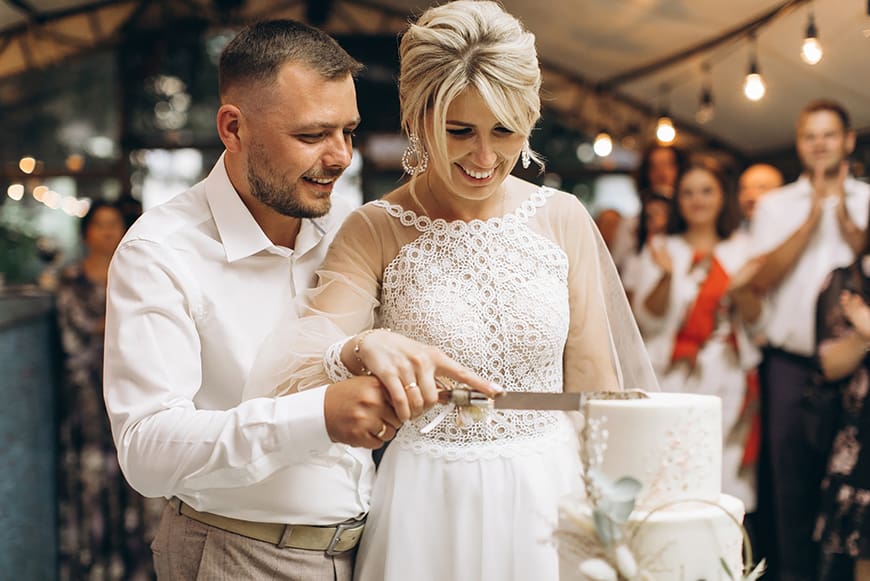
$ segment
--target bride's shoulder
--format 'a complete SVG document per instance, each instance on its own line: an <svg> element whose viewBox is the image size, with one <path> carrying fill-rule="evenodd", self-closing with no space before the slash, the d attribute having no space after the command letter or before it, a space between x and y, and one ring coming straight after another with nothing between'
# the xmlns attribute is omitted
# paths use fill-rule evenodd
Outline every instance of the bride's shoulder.
<svg viewBox="0 0 870 581"><path fill-rule="evenodd" d="M575 223L579 220L590 220L591 218L585 206L575 195L544 185L531 184L526 182L528 185L524 197L530 205L536 207L536 213L540 219L555 223Z"/></svg>

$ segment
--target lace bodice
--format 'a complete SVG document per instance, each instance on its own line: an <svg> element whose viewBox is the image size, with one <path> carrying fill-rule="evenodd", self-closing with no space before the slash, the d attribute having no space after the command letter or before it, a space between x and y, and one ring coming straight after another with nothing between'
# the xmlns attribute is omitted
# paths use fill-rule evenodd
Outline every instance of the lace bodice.
<svg viewBox="0 0 870 581"><path fill-rule="evenodd" d="M350 214L335 238L317 276L318 286L298 295L260 351L245 388L245 398L314 388L349 377L339 355L346 340L372 327L387 327L420 341L438 346L455 360L509 390L572 391L635 388L656 389L656 381L614 265L592 219L575 196L509 178L514 212L488 220L456 221L435 220L408 210L401 195L369 203ZM449 458L474 458L511 454L544 447L573 435L562 413L551 412L495 411L482 422L458 426L452 408L437 421L446 408L438 406L402 429L393 444Z"/></svg>
<svg viewBox="0 0 870 581"><path fill-rule="evenodd" d="M511 391L562 392L563 351L568 331L568 257L560 247L527 227L527 219L545 202L549 192L539 189L518 211L501 218L471 222L432 220L383 201L374 202L406 226L416 228L421 235L402 248L383 273L380 313L381 325L421 342L437 346L450 357ZM558 432L556 414L528 411L492 411L481 421L457 425L458 415L454 409L425 434L421 430L444 413L444 406L437 406L401 430L395 442L426 453L463 458L512 453L518 449L543 445Z"/></svg>

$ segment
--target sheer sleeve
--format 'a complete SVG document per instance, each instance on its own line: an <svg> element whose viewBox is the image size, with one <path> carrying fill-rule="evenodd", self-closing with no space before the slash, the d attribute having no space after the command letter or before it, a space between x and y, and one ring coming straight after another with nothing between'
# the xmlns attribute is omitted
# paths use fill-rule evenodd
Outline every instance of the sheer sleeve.
<svg viewBox="0 0 870 581"><path fill-rule="evenodd" d="M333 346L351 336L375 325L384 256L383 236L376 236L370 213L364 206L350 215L337 234L317 275L317 286L291 300L277 326L261 347L245 388L244 397L248 398L302 390L323 385L337 378L330 376L323 360Z"/></svg>
<svg viewBox="0 0 870 581"><path fill-rule="evenodd" d="M587 210L574 196L564 194L554 199L545 215L559 224L554 236L569 258L568 285L569 289L570 323L564 358L565 391L579 391L633 389L658 390L658 385L643 342L630 309L625 292L607 248Z"/></svg>

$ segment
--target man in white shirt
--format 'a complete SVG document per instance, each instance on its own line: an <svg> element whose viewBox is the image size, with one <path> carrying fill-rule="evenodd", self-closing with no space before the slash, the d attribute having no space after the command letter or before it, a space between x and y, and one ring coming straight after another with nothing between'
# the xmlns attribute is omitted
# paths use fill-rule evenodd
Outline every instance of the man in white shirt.
<svg viewBox="0 0 870 581"><path fill-rule="evenodd" d="M333 185L351 161L353 133L359 122L353 77L362 67L322 31L291 20L258 23L242 31L226 48L220 60L220 106L216 122L225 151L207 178L172 200L147 212L130 230L114 256L109 275L105 359L105 399L122 468L133 487L146 496L171 498L154 543L155 565L160 579L350 579L374 475L370 449L383 445L401 424L379 381L365 376L283 397L241 401L243 388L260 346L296 294L312 286L330 240L349 209L329 206Z"/></svg>
<svg viewBox="0 0 870 581"><path fill-rule="evenodd" d="M780 171L772 165L763 163L757 163L749 166L742 172L738 180L738 199L742 216L747 224L751 223L754 215L756 203L767 193L782 187L784 180Z"/></svg>
<svg viewBox="0 0 870 581"><path fill-rule="evenodd" d="M846 111L837 103L821 99L806 106L798 117L796 150L805 171L797 181L765 195L758 202L752 224L753 243L766 262L752 283L768 293L769 307L764 330L768 343L761 369L764 446L760 478L767 486L760 492L759 514L765 514L773 526L767 555L779 570L781 580L815 579L816 549L811 538L827 451L812 441L814 415L825 411L808 409L807 403L813 400L816 301L822 284L833 269L850 264L862 247L870 202L870 187L848 175L847 159L856 142Z"/></svg>

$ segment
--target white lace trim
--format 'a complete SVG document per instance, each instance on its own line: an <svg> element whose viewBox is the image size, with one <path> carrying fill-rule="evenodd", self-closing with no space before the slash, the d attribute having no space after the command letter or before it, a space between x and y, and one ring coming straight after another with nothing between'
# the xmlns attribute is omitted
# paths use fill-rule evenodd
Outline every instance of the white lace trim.
<svg viewBox="0 0 870 581"><path fill-rule="evenodd" d="M344 345L351 338L345 338L333 344L329 347L324 355L323 361L326 374L330 382L334 383L352 378L353 375L344 364L341 358L341 352Z"/></svg>
<svg viewBox="0 0 870 581"><path fill-rule="evenodd" d="M413 226L419 231L424 233L433 230L446 233L452 236L460 236L468 232L477 233L487 230L494 230L525 222L536 213L537 209L545 204L555 191L545 187L540 187L512 213L483 220L475 219L467 222L460 220L454 220L449 222L443 218L433 219L425 215L420 215L397 204L391 204L383 200L372 201L371 205L385 209L389 215L398 219L402 225L408 227Z"/></svg>
<svg viewBox="0 0 870 581"><path fill-rule="evenodd" d="M568 259L561 247L529 228L527 219L552 196L554 191L539 187L514 213L486 220L456 221L434 220L385 202L372 202L407 227L414 227L422 234L404 246L384 270L381 294L380 325L426 344L437 346L453 359L511 391L562 392L562 361L570 316L567 285ZM493 411L482 421L458 426L455 410L424 434L421 430L441 414L444 406L437 406L401 430L394 442L415 452L450 459L470 460L535 452L574 436L573 432L560 429L559 413L527 411Z"/></svg>

